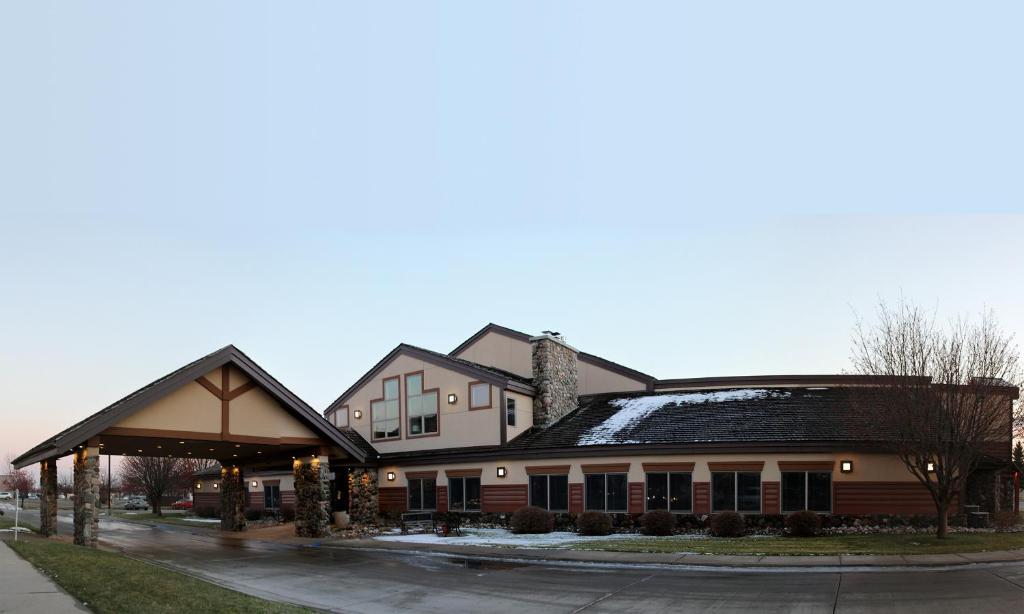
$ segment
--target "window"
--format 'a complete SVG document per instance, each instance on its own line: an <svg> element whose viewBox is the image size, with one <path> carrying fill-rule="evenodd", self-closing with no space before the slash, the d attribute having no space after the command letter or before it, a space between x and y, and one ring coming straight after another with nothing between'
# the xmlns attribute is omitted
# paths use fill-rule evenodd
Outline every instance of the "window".
<svg viewBox="0 0 1024 614"><path fill-rule="evenodd" d="M471 382L469 385L470 409L485 409L491 407L491 388L490 384L481 382Z"/></svg>
<svg viewBox="0 0 1024 614"><path fill-rule="evenodd" d="M668 510L672 512L692 512L692 474L688 472L672 473L659 473L646 473L646 510Z"/></svg>
<svg viewBox="0 0 1024 614"><path fill-rule="evenodd" d="M279 484L275 485L269 485L265 483L264 486L264 507L269 510L273 509L275 510L280 507L281 497Z"/></svg>
<svg viewBox="0 0 1024 614"><path fill-rule="evenodd" d="M409 510L432 510L436 509L436 488L435 479L431 478L417 478L408 480L409 502Z"/></svg>
<svg viewBox="0 0 1024 614"><path fill-rule="evenodd" d="M585 474L585 498L587 511L627 512L627 474Z"/></svg>
<svg viewBox="0 0 1024 614"><path fill-rule="evenodd" d="M397 376L383 381L384 398L371 401L372 439L378 440L383 439L392 439L400 437L400 422L399 379Z"/></svg>
<svg viewBox="0 0 1024 614"><path fill-rule="evenodd" d="M481 509L480 504L480 477L454 477L449 479L449 509L452 511L478 511Z"/></svg>
<svg viewBox="0 0 1024 614"><path fill-rule="evenodd" d="M529 497L530 505L553 511L568 511L568 475L530 475L529 480Z"/></svg>
<svg viewBox="0 0 1024 614"><path fill-rule="evenodd" d="M805 510L827 513L831 511L831 472L796 471L798 472L782 472L782 512L789 512Z"/></svg>
<svg viewBox="0 0 1024 614"><path fill-rule="evenodd" d="M438 416L439 394L437 389L423 391L423 373L406 374L406 410L409 422L408 429L408 437L438 433Z"/></svg>
<svg viewBox="0 0 1024 614"><path fill-rule="evenodd" d="M506 398L506 422L507 426L516 426L516 400L513 398Z"/></svg>
<svg viewBox="0 0 1024 614"><path fill-rule="evenodd" d="M712 477L712 511L760 512L761 507L760 495L761 485L761 474L754 472L713 472Z"/></svg>
<svg viewBox="0 0 1024 614"><path fill-rule="evenodd" d="M349 426L349 408L347 405L342 407L338 410L334 412L333 417L335 426L340 427L345 427Z"/></svg>

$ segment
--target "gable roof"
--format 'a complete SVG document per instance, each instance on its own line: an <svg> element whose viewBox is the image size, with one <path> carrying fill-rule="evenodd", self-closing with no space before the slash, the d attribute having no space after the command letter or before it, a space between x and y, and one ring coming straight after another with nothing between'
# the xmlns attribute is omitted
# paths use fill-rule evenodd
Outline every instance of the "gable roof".
<svg viewBox="0 0 1024 614"><path fill-rule="evenodd" d="M578 360L604 369L649 385L656 381L655 377L595 355L578 350L577 356ZM489 333L499 334L528 344L533 336L519 331L493 323L488 323L450 352L448 356L454 356L466 350L480 339Z"/></svg>
<svg viewBox="0 0 1024 614"><path fill-rule="evenodd" d="M498 386L531 395L535 394L531 379L500 369L475 363L467 360L403 343L391 351L325 409L324 416L329 415L339 408L356 392L375 377L396 358L401 355L409 356Z"/></svg>
<svg viewBox="0 0 1024 614"><path fill-rule="evenodd" d="M61 456L64 451L89 439L142 408L219 367L230 363L259 385L272 397L327 440L341 448L361 462L366 461L366 452L359 446L355 445L349 437L343 435L319 414L235 346L229 345L181 367L135 391L32 448L14 460L15 466L20 467L43 460Z"/></svg>

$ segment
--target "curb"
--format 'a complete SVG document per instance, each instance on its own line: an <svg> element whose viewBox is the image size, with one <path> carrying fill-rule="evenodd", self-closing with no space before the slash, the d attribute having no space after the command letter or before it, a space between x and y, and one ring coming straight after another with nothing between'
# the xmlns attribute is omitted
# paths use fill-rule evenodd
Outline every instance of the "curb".
<svg viewBox="0 0 1024 614"><path fill-rule="evenodd" d="M911 570L934 571L997 566L1024 562L1024 549L1017 550L951 554L917 555L711 555L691 553L634 553L599 551L582 551L462 546L441 547L419 544L414 549L407 544L396 546L377 544L316 541L304 544L292 543L298 547L327 548L341 550L362 550L409 555L426 555L487 561L518 562L530 564L581 565L597 567L652 567L664 569L711 571L798 571L826 573L861 571L906 571Z"/></svg>

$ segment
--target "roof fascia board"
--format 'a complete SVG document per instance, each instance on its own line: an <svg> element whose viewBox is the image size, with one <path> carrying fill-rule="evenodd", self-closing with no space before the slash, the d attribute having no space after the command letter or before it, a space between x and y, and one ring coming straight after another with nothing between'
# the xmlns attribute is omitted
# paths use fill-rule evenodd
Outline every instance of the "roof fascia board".
<svg viewBox="0 0 1024 614"><path fill-rule="evenodd" d="M577 356L578 360L599 367L644 384L649 384L658 380L654 377L595 355L580 351Z"/></svg>

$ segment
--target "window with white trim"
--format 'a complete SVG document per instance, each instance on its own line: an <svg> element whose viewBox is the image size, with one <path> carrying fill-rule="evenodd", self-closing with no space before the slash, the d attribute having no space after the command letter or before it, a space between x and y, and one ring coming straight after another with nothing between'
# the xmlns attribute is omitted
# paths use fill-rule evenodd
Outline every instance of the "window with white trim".
<svg viewBox="0 0 1024 614"><path fill-rule="evenodd" d="M783 512L790 512L806 510L824 513L831 513L831 472L825 471L783 471L781 478L781 508Z"/></svg>
<svg viewBox="0 0 1024 614"><path fill-rule="evenodd" d="M761 474L757 472L737 472L713 472L711 488L712 492L712 511L761 512Z"/></svg>
<svg viewBox="0 0 1024 614"><path fill-rule="evenodd" d="M647 472L646 477L646 510L666 510L677 513L692 512L692 472Z"/></svg>
<svg viewBox="0 0 1024 614"><path fill-rule="evenodd" d="M481 507L481 496L480 477L448 477L449 511L480 511Z"/></svg>
<svg viewBox="0 0 1024 614"><path fill-rule="evenodd" d="M620 512L626 512L628 503L628 490L627 473L594 473L585 475L585 496L586 510L591 511Z"/></svg>
<svg viewBox="0 0 1024 614"><path fill-rule="evenodd" d="M385 439L395 439L400 437L400 422L399 377L383 380L383 386L384 398L371 401L372 438L376 440Z"/></svg>
<svg viewBox="0 0 1024 614"><path fill-rule="evenodd" d="M413 511L426 510L432 510L436 509L436 483L434 478L411 478L408 480L409 502L409 510Z"/></svg>
<svg viewBox="0 0 1024 614"><path fill-rule="evenodd" d="M551 511L568 511L568 475L529 475L529 505L542 508Z"/></svg>
<svg viewBox="0 0 1024 614"><path fill-rule="evenodd" d="M423 377L422 373L406 375L406 398L407 406L406 411L408 418L408 437L429 434L434 434L438 432L438 420L439 392L435 390L423 391Z"/></svg>

